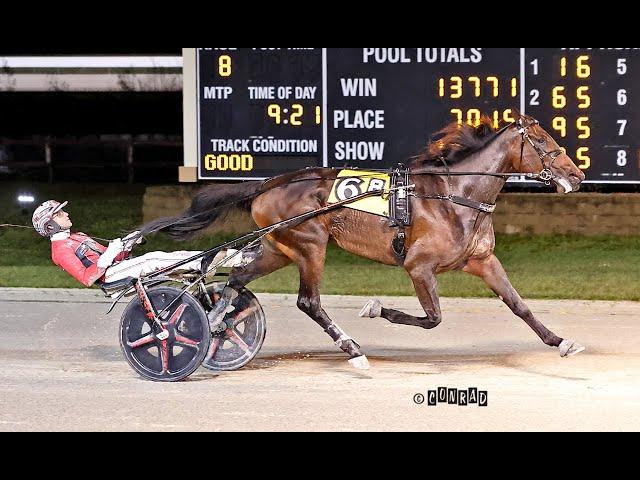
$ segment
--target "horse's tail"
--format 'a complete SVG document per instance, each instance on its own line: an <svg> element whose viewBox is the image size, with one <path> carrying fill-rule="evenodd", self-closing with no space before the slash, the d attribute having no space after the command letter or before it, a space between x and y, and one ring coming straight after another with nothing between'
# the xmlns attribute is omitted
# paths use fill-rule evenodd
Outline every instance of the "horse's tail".
<svg viewBox="0 0 640 480"><path fill-rule="evenodd" d="M230 212L236 209L250 212L252 204L261 191L262 182L248 182L243 184L223 185L210 186L200 191L194 198L190 207L182 216L160 219L144 226L141 230L142 235L147 235L158 232L163 232L180 241L187 240L193 237L199 232L205 229L218 220L226 218Z"/></svg>

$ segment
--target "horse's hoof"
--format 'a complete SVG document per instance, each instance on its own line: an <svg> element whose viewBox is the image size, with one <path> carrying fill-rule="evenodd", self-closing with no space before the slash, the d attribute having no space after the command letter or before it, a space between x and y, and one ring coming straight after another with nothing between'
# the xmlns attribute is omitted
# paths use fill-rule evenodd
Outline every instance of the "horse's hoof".
<svg viewBox="0 0 640 480"><path fill-rule="evenodd" d="M559 347L562 358L566 358L574 356L579 354L585 351L586 347L583 346L570 340L564 340Z"/></svg>
<svg viewBox="0 0 640 480"><path fill-rule="evenodd" d="M371 367L368 360L366 356L365 357L364 355L359 357L353 358L349 360L349 364L353 367L358 370L367 371L371 369Z"/></svg>
<svg viewBox="0 0 640 480"><path fill-rule="evenodd" d="M378 318L382 316L382 305L380 301L376 300L370 300L361 311L359 315L362 318Z"/></svg>

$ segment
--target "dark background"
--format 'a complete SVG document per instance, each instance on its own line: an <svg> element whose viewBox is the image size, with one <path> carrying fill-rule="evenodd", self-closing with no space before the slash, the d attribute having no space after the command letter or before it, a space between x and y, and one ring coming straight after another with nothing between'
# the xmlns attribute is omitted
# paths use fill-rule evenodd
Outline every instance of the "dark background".
<svg viewBox="0 0 640 480"><path fill-rule="evenodd" d="M182 145L174 145L182 141L182 92L40 92L36 93L18 92L1 92L0 97L0 178L58 181L177 183L178 167L183 164ZM181 56L182 48L30 48L4 48L0 49L0 56L130 55L137 56L160 55ZM135 148L135 163L133 173L128 163L127 145L102 145L106 135L115 139L138 141L167 142L162 146L138 144ZM53 166L48 168L44 162L45 154L43 144L49 140L62 143L52 147Z"/></svg>
<svg viewBox="0 0 640 480"><path fill-rule="evenodd" d="M65 92L40 92L36 93L10 92L0 94L0 137L21 138L50 135L59 137L101 135L182 135L182 92L143 93L139 92L107 92L103 93Z"/></svg>
<svg viewBox="0 0 640 480"><path fill-rule="evenodd" d="M136 148L136 171L133 177L127 164L126 148L118 147L101 148L90 144L100 141L103 136L166 140L168 145L182 141L182 94L178 92L145 93L135 92L82 93L78 92L30 93L0 93L0 180L7 178L20 178L42 180L52 179L52 172L54 181L128 181L152 183L176 183L178 167L183 164L182 146L151 147L142 145ZM0 56L22 55L181 55L182 48L141 47L137 48L63 48L33 47L9 48L1 47ZM61 139L65 142L86 142L86 147L57 146L53 150L56 164L54 168L45 168L43 162L44 155L42 147L11 144L15 142L43 141L48 138ZM612 187L587 185L585 189L602 190L637 191L640 187L627 185Z"/></svg>

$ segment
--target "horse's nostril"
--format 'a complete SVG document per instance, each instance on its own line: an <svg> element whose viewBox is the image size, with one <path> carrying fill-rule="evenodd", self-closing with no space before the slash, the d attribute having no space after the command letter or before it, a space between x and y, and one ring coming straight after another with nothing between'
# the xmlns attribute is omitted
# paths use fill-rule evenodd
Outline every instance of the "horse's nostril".
<svg viewBox="0 0 640 480"><path fill-rule="evenodd" d="M576 181L578 183L582 183L586 178L585 174L581 171L577 173L571 173L569 176L569 177L572 181Z"/></svg>

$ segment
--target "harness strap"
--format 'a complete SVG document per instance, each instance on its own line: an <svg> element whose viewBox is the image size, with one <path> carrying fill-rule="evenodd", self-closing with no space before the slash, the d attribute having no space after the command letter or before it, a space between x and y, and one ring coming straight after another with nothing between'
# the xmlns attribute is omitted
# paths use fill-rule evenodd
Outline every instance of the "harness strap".
<svg viewBox="0 0 640 480"><path fill-rule="evenodd" d="M406 232L403 227L399 227L396 235L392 243L394 253L398 258L404 262L406 259Z"/></svg>
<svg viewBox="0 0 640 480"><path fill-rule="evenodd" d="M399 164L392 176L392 192L390 200L390 221L392 227L409 227L412 223L412 212L410 196L410 192L412 188L410 177L411 172L404 165Z"/></svg>
<svg viewBox="0 0 640 480"><path fill-rule="evenodd" d="M497 205L488 204L460 197L454 196L450 198L451 202L455 204L478 210L484 213L492 214L496 211Z"/></svg>
<svg viewBox="0 0 640 480"><path fill-rule="evenodd" d="M392 242L392 248L394 253L398 260L404 263L407 254L406 247L406 227L412 226L412 212L411 195L415 186L411 184L411 171L402 164L399 164L392 177L392 185L393 193L390 199L390 226L397 229L396 234Z"/></svg>
<svg viewBox="0 0 640 480"><path fill-rule="evenodd" d="M418 195L413 192L412 196L419 199L429 200L448 201L454 204L477 210L483 213L492 214L496 211L498 205L479 202L477 201L456 196L436 195Z"/></svg>
<svg viewBox="0 0 640 480"><path fill-rule="evenodd" d="M85 241L79 245L75 252L76 257L79 259L85 268L91 268L95 263L87 257L87 253L90 251L100 256L102 255L102 252L93 246L90 241Z"/></svg>

